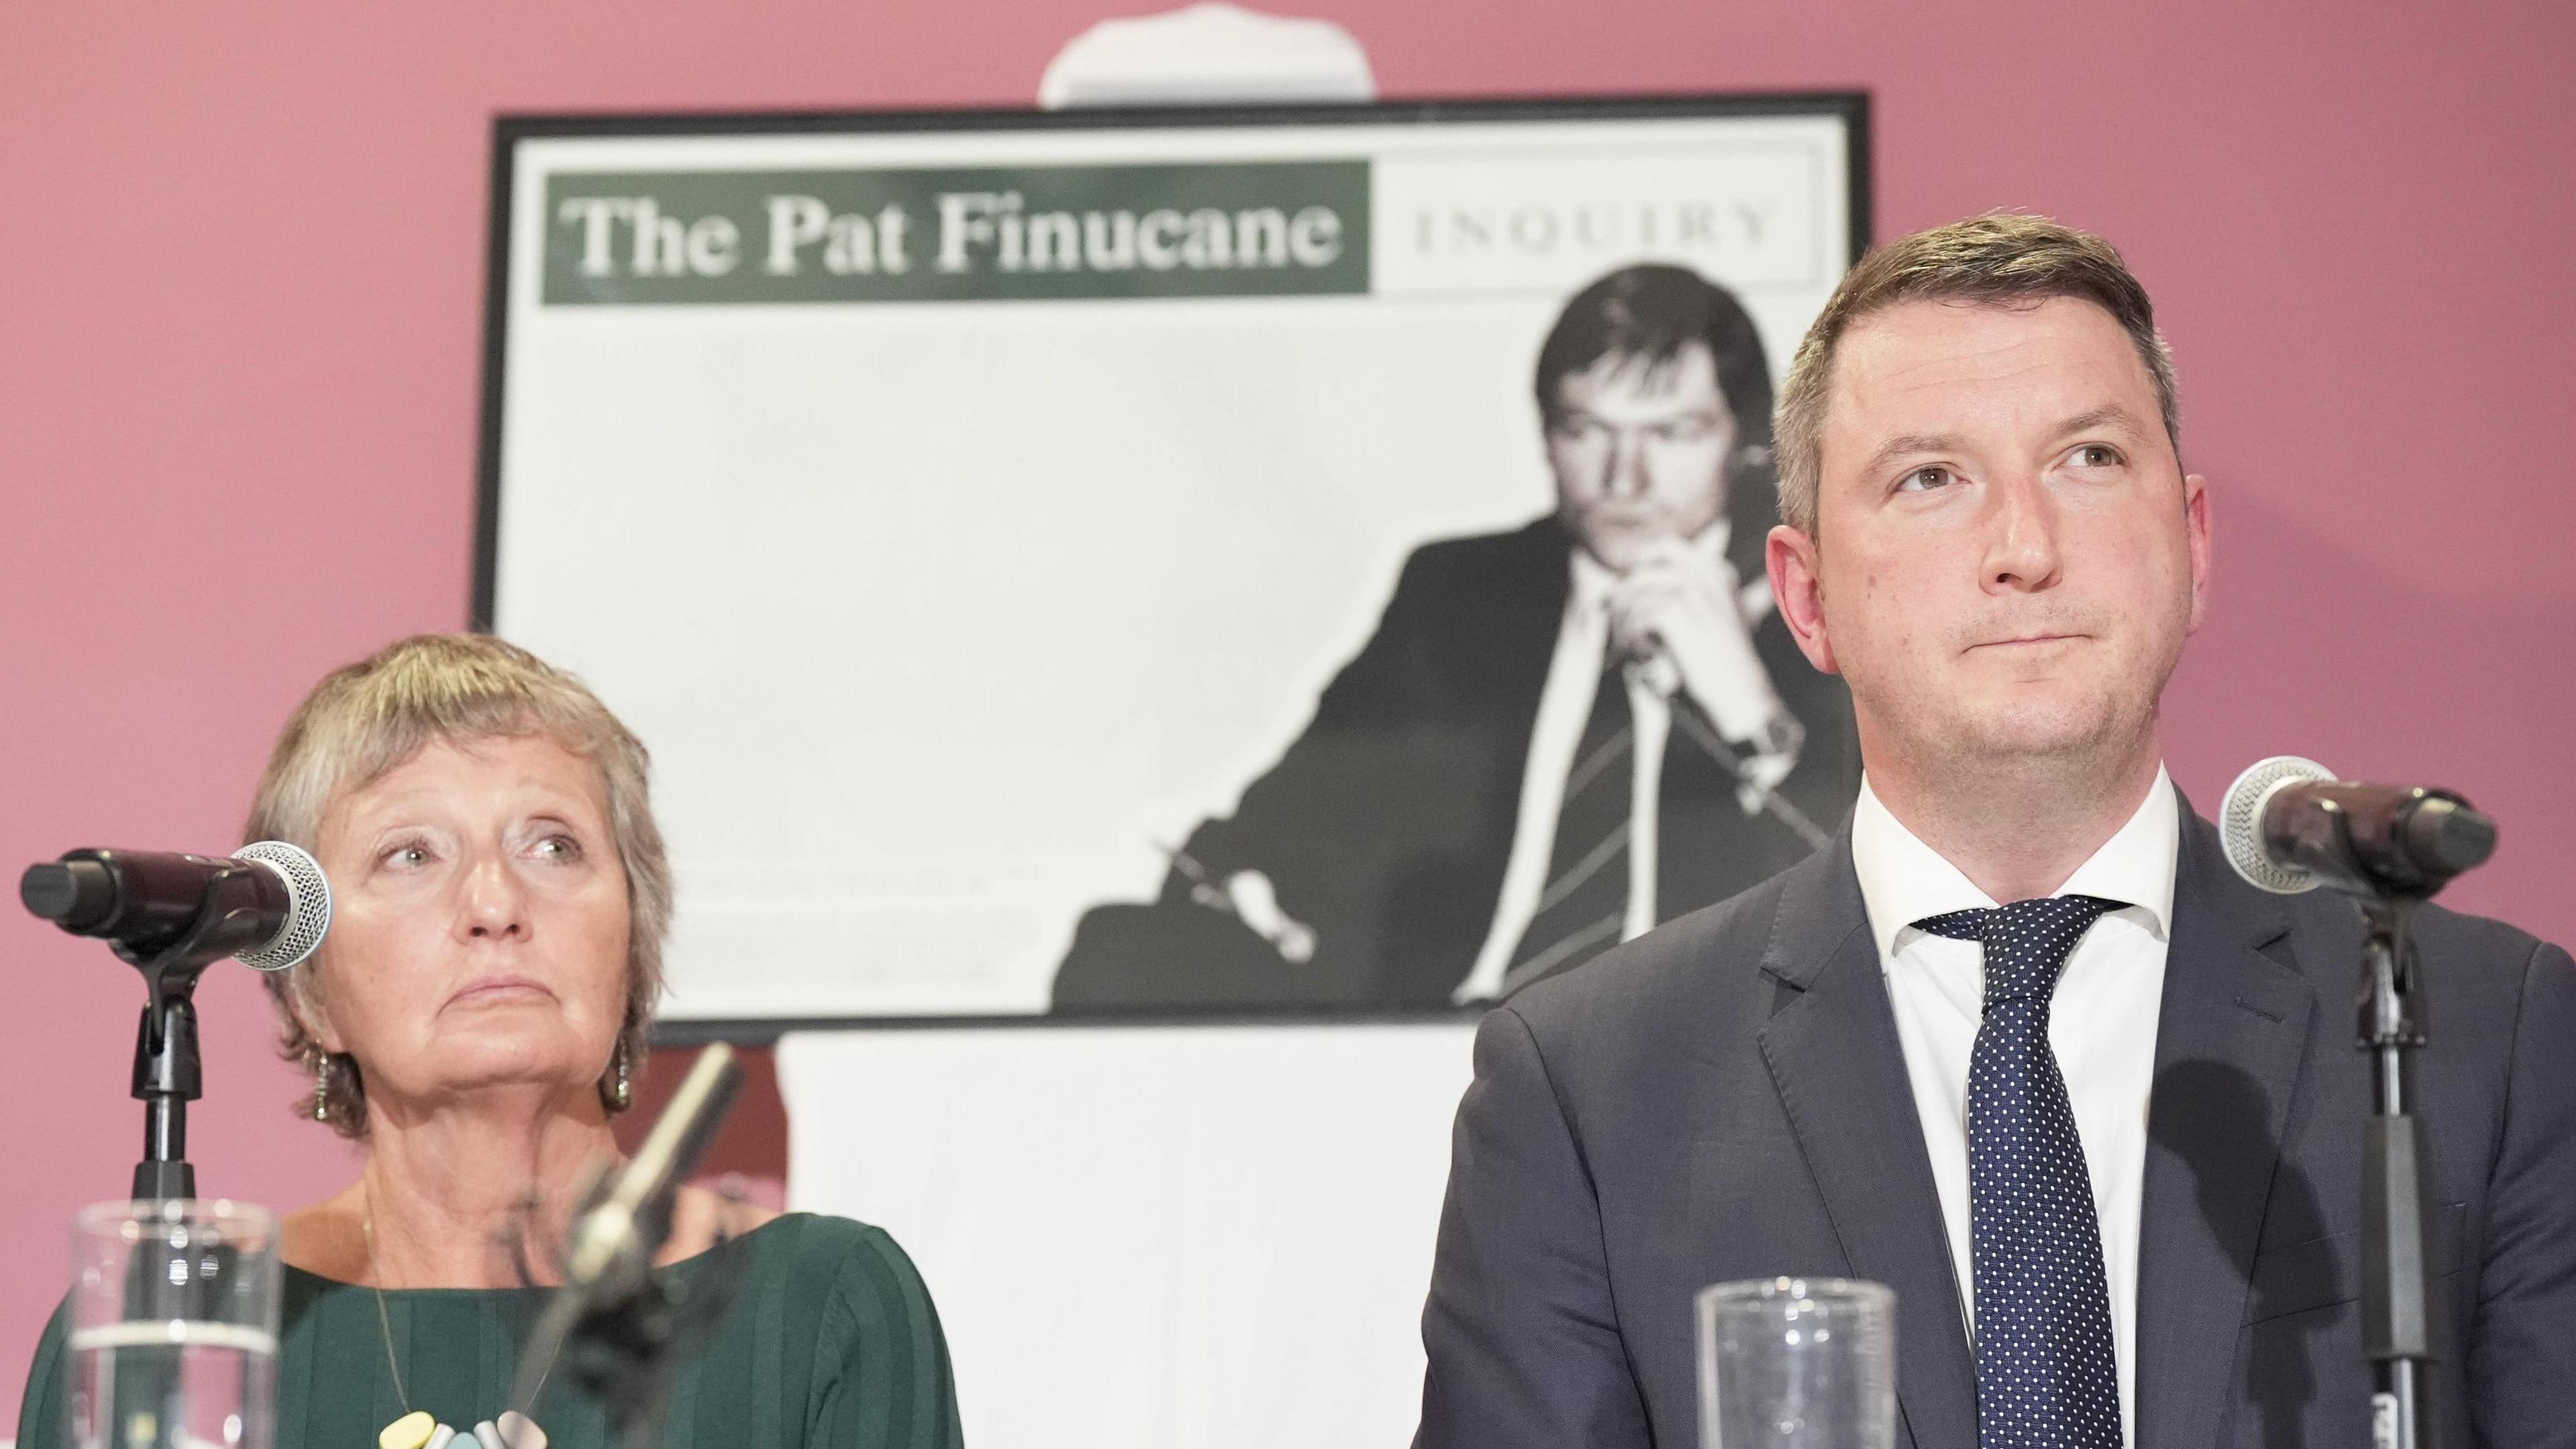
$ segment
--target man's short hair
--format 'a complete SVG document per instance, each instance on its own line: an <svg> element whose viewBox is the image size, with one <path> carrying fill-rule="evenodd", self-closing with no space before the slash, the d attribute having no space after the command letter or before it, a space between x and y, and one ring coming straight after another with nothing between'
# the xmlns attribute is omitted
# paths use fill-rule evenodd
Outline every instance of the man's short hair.
<svg viewBox="0 0 2576 1449"><path fill-rule="evenodd" d="M1713 358L1719 388L1734 422L1735 446L1726 468L1726 515L1731 527L1727 556L1742 578L1762 575L1764 538L1780 515L1772 464L1773 387L1762 340L1749 315L1734 294L1685 267L1649 262L1621 268L1589 284L1567 303L1540 350L1533 383L1541 418L1552 425L1559 409L1559 388L1565 377L1588 370L1607 357L1634 359L1650 367L1668 366L1690 342L1704 343Z"/></svg>
<svg viewBox="0 0 2576 1449"><path fill-rule="evenodd" d="M2081 298L2103 306L2129 336L2156 389L2164 428L2179 449L2179 403L2171 352L2155 328L2151 299L2112 245L2100 237L2038 216L1997 212L1915 233L1873 251L1847 274L1804 336L1783 387L1775 426L1781 511L1787 524L1816 536L1821 436L1838 344L1852 326L1879 311L1905 302L1925 300L1985 305L2034 303L2057 297Z"/></svg>
<svg viewBox="0 0 2576 1449"><path fill-rule="evenodd" d="M1652 367L1670 363L1692 340L1704 343L1713 358L1719 388L1734 418L1738 446L1768 446L1772 424L1772 385L1762 342L1750 317L1735 296L1687 268L1665 264L1639 264L1616 270L1591 283L1568 302L1539 352L1534 382L1541 417L1553 421L1559 408L1558 391L1564 377L1590 369L1606 357L1633 358Z"/></svg>

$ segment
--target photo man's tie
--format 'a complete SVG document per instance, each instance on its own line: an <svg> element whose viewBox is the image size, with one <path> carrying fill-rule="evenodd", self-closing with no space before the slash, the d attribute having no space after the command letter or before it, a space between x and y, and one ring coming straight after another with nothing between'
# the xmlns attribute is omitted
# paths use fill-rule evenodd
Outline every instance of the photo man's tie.
<svg viewBox="0 0 2576 1449"><path fill-rule="evenodd" d="M1614 663L1599 676L1593 707L1565 785L1552 844L1547 884L1514 952L1503 985L1507 993L1586 960L1620 941L1629 897L1629 843L1634 772L1634 726L1623 664Z"/></svg>

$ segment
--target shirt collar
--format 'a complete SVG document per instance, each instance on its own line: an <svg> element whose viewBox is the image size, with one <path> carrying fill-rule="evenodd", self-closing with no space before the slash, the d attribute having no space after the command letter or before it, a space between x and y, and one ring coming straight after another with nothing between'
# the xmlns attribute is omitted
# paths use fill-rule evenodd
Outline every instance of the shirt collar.
<svg viewBox="0 0 2576 1449"><path fill-rule="evenodd" d="M1998 905L1954 866L1915 835L1882 804L1864 773L1852 819L1853 863L1882 963L1893 959L1902 937L1915 935L1912 922L1947 912ZM2161 765L2153 786L2129 820L2067 879L2055 895L2086 894L2127 902L2145 915L2144 923L2160 939L2169 939L2179 838L2179 812L2168 774Z"/></svg>

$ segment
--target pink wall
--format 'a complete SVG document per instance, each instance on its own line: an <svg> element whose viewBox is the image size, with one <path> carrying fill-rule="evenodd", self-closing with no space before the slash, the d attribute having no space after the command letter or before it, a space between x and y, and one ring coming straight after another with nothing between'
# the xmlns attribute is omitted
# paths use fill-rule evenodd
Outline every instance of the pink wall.
<svg viewBox="0 0 2576 1449"><path fill-rule="evenodd" d="M2393 7L1975 0L1435 0L1399 8L1314 0L1367 42L1389 94L1419 96L1861 86L1876 93L1882 234L2004 205L2039 209L2114 236L2162 299L2185 379L2187 451L2216 487L2221 563L2215 614L2173 696L2172 761L2204 806L2251 756L2293 748L2351 772L2453 782L2503 819L2504 852L2456 898L2576 940L2565 720L2576 716L2576 586L2565 564L2576 512L2561 424L2576 363L2576 292L2561 254L2576 225L2576 126L2564 98L2576 13L2552 3ZM1055 45L1104 12L1101 0L578 5L546 0L372 7L268 0L241 6L13 6L0 47L0 828L0 867L89 843L214 847L231 842L268 739L297 694L323 670L405 632L465 622L489 116L500 110L903 106L1024 103ZM124 1081L137 988L125 968L2 908L0 948L13 989L0 1047L11 1068L0 1124L15 1186L0 1202L0 1378L11 1384L62 1278L65 1214L120 1189L140 1141ZM350 1159L285 1109L297 1081L268 1055L255 983L226 971L203 991L211 1080L192 1143L207 1191L295 1205L336 1186Z"/></svg>

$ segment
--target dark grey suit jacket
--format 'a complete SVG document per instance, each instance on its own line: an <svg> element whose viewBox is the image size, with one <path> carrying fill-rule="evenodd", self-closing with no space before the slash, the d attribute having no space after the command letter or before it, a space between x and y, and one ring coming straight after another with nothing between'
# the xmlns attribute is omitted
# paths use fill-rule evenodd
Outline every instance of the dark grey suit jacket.
<svg viewBox="0 0 2576 1449"><path fill-rule="evenodd" d="M1519 995L1484 1019L1455 1131L1453 1166L1423 1329L1428 1357L1420 1449L1695 1447L1694 1293L1710 1283L1787 1274L1869 1278L1896 1290L1901 1443L1947 1449L1978 1442L1974 1371L1935 1187L1846 833L1836 845L1764 884ZM2137 1442L2143 1448L2366 1445L2369 1377L2358 1342L2360 1172L2369 1083L2351 1009L2362 931L2352 904L2324 892L2284 899L2247 887L2225 866L2216 833L2186 807L2149 1119L2137 1326ZM2421 1086L2434 1152L2437 1296L2456 1340L2434 1390L2451 1445L2576 1445L2576 962L2503 924L2427 908L2417 931L2431 1001Z"/></svg>

